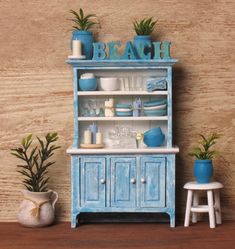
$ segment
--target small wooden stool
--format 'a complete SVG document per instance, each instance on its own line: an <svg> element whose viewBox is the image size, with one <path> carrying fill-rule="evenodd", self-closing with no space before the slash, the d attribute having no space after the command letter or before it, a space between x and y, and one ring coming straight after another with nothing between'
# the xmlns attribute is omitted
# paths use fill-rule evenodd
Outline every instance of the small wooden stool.
<svg viewBox="0 0 235 249"><path fill-rule="evenodd" d="M190 218L190 214L192 211L192 221L193 223L197 223L197 213L209 212L209 220L210 228L215 228L215 216L216 218L216 224L222 224L221 212L220 201L220 189L224 187L223 186L222 184L218 182L214 182L203 184L195 182L189 182L184 185L184 188L188 190L186 208L185 215L185 219L184 226L187 227L189 226ZM208 205L199 205L199 195L198 191L204 191L202 190L207 191L207 199ZM214 199L213 196L213 191L214 193ZM193 202L193 207L192 205Z"/></svg>

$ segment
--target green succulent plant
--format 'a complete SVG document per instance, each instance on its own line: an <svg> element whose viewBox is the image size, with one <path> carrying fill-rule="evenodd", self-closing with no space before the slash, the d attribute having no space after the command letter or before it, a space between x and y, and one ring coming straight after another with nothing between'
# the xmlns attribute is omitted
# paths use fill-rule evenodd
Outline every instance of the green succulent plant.
<svg viewBox="0 0 235 249"><path fill-rule="evenodd" d="M135 31L137 35L150 35L153 31L157 22L158 21L153 20L153 17L149 17L151 18L145 18L139 21L135 21L133 22L134 28Z"/></svg>
<svg viewBox="0 0 235 249"><path fill-rule="evenodd" d="M81 7L78 14L75 10L70 10L70 13L73 14L74 18L70 19L74 24L72 27L73 27L73 30L87 31L88 30L93 26L97 24L99 24L90 20L95 17L97 16L93 14L85 15L83 10Z"/></svg>
<svg viewBox="0 0 235 249"><path fill-rule="evenodd" d="M217 140L217 139L221 137L221 135L217 133L213 133L206 137L204 135L200 134L198 135L202 138L200 139L202 140L198 141L198 146L193 148L191 152L192 153L189 153L190 156L194 156L198 159L203 160L207 159L211 160L212 159L216 156L218 155L218 151L214 150L211 149L211 147L215 145Z"/></svg>
<svg viewBox="0 0 235 249"><path fill-rule="evenodd" d="M53 144L59 139L57 133L48 133L45 137L45 141L37 137L38 144L33 146L32 142L33 142L32 134L28 135L29 136L23 138L21 142L21 146L16 148L11 149L11 154L20 159L25 163L17 165L18 170L16 171L24 176L23 183L27 190L34 192L44 192L48 191L47 184L49 177L47 177L48 171L48 167L54 164L56 162L47 160L52 157L56 149L61 147Z"/></svg>

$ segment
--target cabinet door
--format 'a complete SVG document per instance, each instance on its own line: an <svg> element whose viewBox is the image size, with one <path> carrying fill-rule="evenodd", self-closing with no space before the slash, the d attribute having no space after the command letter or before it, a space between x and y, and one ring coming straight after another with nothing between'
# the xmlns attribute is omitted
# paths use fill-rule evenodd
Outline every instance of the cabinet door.
<svg viewBox="0 0 235 249"><path fill-rule="evenodd" d="M114 207L134 207L136 204L136 159L134 158L122 158L114 157L116 158L111 158L111 206Z"/></svg>
<svg viewBox="0 0 235 249"><path fill-rule="evenodd" d="M81 204L82 206L93 207L105 207L106 199L106 178L105 169L106 167L105 162L105 158L86 157L82 157L84 158L81 158Z"/></svg>
<svg viewBox="0 0 235 249"><path fill-rule="evenodd" d="M146 156L141 158L141 176L140 174L141 180L140 178L141 185L140 189L141 193L141 199L140 203L141 207L164 207L165 205L165 199L166 169L166 158Z"/></svg>

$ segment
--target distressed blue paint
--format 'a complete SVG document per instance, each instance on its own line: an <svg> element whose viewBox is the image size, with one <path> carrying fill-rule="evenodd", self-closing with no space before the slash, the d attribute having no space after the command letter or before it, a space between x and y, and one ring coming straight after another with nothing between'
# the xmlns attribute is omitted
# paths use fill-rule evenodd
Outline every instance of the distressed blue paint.
<svg viewBox="0 0 235 249"><path fill-rule="evenodd" d="M154 50L154 55L153 59L155 60L162 59L170 59L170 44L172 43L165 41L163 42L153 42Z"/></svg>
<svg viewBox="0 0 235 249"><path fill-rule="evenodd" d="M167 108L168 120L167 135L168 133L167 140L167 147L172 147L172 67L168 67L167 70L167 88L168 92L167 99Z"/></svg>
<svg viewBox="0 0 235 249"><path fill-rule="evenodd" d="M141 171L141 178L146 180L146 183L141 183L140 181L141 201L141 207L164 207L165 205L165 183L166 161L166 157L161 158L159 157L144 156L142 157L141 158L141 165L140 163Z"/></svg>
<svg viewBox="0 0 235 249"><path fill-rule="evenodd" d="M123 69L126 67L131 67L134 69L141 67L139 68L154 68L172 66L179 60L174 59L170 59L144 60L139 59L135 60L86 60L68 59L70 60L66 60L66 63L70 64L74 67L79 67L80 69L99 68L103 68L103 69L115 67L116 68Z"/></svg>
<svg viewBox="0 0 235 249"><path fill-rule="evenodd" d="M132 157L128 158L118 157L112 157L111 160L111 206L114 207L135 207L136 205L136 183L132 183L131 181L132 179L136 181L136 158Z"/></svg>
<svg viewBox="0 0 235 249"><path fill-rule="evenodd" d="M175 154L160 154L158 155L120 155L88 156L73 156L72 165L72 215L71 226L76 227L75 221L77 216L82 212L164 212L169 214L172 228L175 223L175 163ZM141 181L142 177L146 177L146 186ZM99 181L104 178L107 179L105 185ZM85 183L88 176L90 184ZM131 179L137 179L133 185ZM117 187L122 189L115 192Z"/></svg>
<svg viewBox="0 0 235 249"><path fill-rule="evenodd" d="M175 154L136 154L113 155L108 154L98 155L83 155L75 154L71 155L71 227L76 227L78 220L79 213L86 212L163 212L169 214L171 227L175 227ZM168 84L167 109L168 113L167 132L167 147L172 148L172 67L176 60L170 59L164 60L116 60L94 61L86 61L71 60L66 61L73 66L74 88L74 127L73 148L79 148L79 123L77 118L79 114L79 99L77 94L78 86L78 75L84 71L99 70L124 70L147 69L166 70L167 74L166 79ZM146 185L141 184L142 177L146 177ZM136 179L135 183L130 182L132 179ZM101 183L101 179L105 179L105 183Z"/></svg>
<svg viewBox="0 0 235 249"><path fill-rule="evenodd" d="M122 59L127 60L134 60L138 58L138 55L132 43L131 42L127 42L126 45L123 56L122 55Z"/></svg>
<svg viewBox="0 0 235 249"><path fill-rule="evenodd" d="M79 214L79 210L78 212L80 205L80 198L79 194L80 190L80 183L79 185L80 174L78 156L74 155L73 155L71 157L71 227L74 228L76 227L77 221L77 217Z"/></svg>
<svg viewBox="0 0 235 249"><path fill-rule="evenodd" d="M121 56L119 55L118 51L118 47L122 46L121 45L121 42L119 41L111 41L113 42L108 42L107 44L109 48L109 59L112 60L116 60L120 59Z"/></svg>
<svg viewBox="0 0 235 249"><path fill-rule="evenodd" d="M79 127L78 120L77 118L79 114L78 105L79 105L78 101L78 97L77 93L78 89L78 71L77 67L74 67L73 69L73 73L74 91L73 98L74 116L74 130L73 143L73 147L78 147L79 143L79 138L78 133Z"/></svg>
<svg viewBox="0 0 235 249"><path fill-rule="evenodd" d="M106 186L105 182L101 182L106 180L106 169L105 158L99 157L94 160L93 158L87 157L82 157L81 160L81 169L80 167L81 173L81 206L98 207L105 207L106 192L105 188Z"/></svg>
<svg viewBox="0 0 235 249"><path fill-rule="evenodd" d="M102 42L97 42L99 43L93 43L93 58L91 59L96 60L104 60L106 58L106 54L105 49L106 45Z"/></svg>

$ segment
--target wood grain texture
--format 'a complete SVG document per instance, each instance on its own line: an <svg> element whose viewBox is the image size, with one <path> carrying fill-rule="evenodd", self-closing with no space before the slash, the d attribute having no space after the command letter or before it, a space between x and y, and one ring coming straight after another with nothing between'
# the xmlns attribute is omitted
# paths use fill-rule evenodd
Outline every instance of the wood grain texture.
<svg viewBox="0 0 235 249"><path fill-rule="evenodd" d="M14 220L21 197L20 192L20 177L16 172L17 160L11 156L9 150L18 143L25 134L32 133L42 135L49 131L55 131L59 132L61 149L55 156L56 163L50 170L51 179L50 187L58 191L60 199L57 208L57 215L60 220L69 220L70 204L70 160L65 151L72 141L73 125L72 98L72 69L64 63L69 51L70 30L71 24L67 21L69 9L75 9L84 8L87 12L96 13L101 24L101 28L95 34L96 39L105 41L118 40L124 42L133 38L132 19L149 16L153 16L158 19L158 25L154 35L154 39L161 40L168 40L172 42L172 57L180 60L174 71L174 140L180 147L181 151L177 159L177 206L178 218L183 217L185 207L186 193L182 188L184 183L193 179L192 172L193 159L188 156L189 150L197 139L197 132L220 131L223 135L218 146L222 156L214 161L215 180L220 181L225 185L221 195L222 210L224 219L235 219L235 161L234 157L235 117L235 90L234 83L235 72L234 45L235 35L234 12L235 4L234 0L201 0L197 1L189 0L137 0L134 2L125 0L113 1L103 0L97 1L53 0L29 1L23 0L18 1L8 0L0 2L0 23L1 27L0 46L0 193L0 221Z"/></svg>
<svg viewBox="0 0 235 249"><path fill-rule="evenodd" d="M100 224L89 224L79 227L79 229L71 229L69 223L61 223L41 229L31 229L22 227L18 224L14 223L0 223L0 233L1 237L0 244L0 248L9 249L43 249L47 248L56 249L73 249L77 248L82 249L118 249L122 248L133 249L139 248L152 249L185 249L189 248L194 249L203 248L210 249L233 248L235 241L234 235L235 231L235 226L234 222L227 222L215 229L210 229L207 222L201 222L187 228L180 226L173 229L169 228L168 224Z"/></svg>

